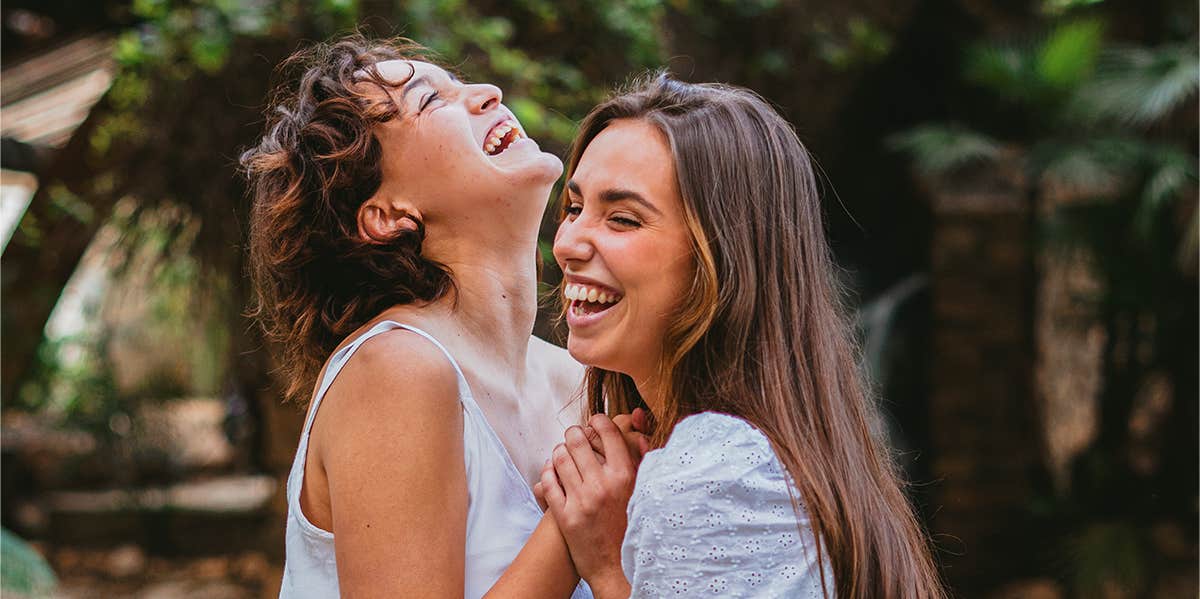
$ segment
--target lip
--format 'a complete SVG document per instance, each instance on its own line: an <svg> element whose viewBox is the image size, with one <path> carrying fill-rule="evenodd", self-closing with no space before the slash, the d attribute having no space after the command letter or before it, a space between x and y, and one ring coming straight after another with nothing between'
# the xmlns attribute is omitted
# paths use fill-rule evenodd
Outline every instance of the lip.
<svg viewBox="0 0 1200 599"><path fill-rule="evenodd" d="M573 331L578 331L596 324L607 316L620 304L620 300L602 311L593 313L577 314L570 308L576 300L569 300L565 311L568 327ZM573 275L564 275L564 284L573 284L584 285L599 289L606 293L620 295L624 299L624 294L610 286L591 278Z"/></svg>
<svg viewBox="0 0 1200 599"><path fill-rule="evenodd" d="M569 329L574 332L582 330L595 324L610 314L616 308L616 303L612 307L608 308L603 311L595 313L576 314L569 307L566 311L566 319Z"/></svg>
<svg viewBox="0 0 1200 599"><path fill-rule="evenodd" d="M522 139L529 139L522 125L516 117L506 111L505 114L492 124L485 132L485 134L479 142L480 147L486 155L488 153L483 148L493 131L502 124L509 122L514 123L522 135Z"/></svg>

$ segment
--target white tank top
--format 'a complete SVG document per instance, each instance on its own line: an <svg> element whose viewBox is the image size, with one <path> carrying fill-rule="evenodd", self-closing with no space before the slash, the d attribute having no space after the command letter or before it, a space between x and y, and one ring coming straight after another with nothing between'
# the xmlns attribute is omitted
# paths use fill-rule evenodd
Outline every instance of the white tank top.
<svg viewBox="0 0 1200 599"><path fill-rule="evenodd" d="M429 340L445 354L457 373L459 397L463 412L463 441L469 500L468 507L465 552L465 599L474 599L484 595L516 557L543 515L528 485L520 474L504 446L476 403L460 367L444 346L427 333L414 327L384 320L335 353L330 360L304 425L287 484L288 517L286 527L286 556L280 599L327 599L339 596L333 534L312 524L301 510L300 502L310 430L324 394L353 353L367 340L380 333L403 328ZM571 599L592 599L591 591L581 581Z"/></svg>

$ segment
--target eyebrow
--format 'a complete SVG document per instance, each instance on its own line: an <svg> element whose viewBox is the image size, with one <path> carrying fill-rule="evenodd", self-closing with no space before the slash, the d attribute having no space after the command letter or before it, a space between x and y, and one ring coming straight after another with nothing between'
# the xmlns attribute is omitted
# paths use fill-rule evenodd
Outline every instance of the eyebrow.
<svg viewBox="0 0 1200 599"><path fill-rule="evenodd" d="M599 196L600 200L606 203L612 203L624 200L629 200L637 203L659 216L663 213L638 192L632 190L617 188L610 188L601 192ZM582 197L583 194L579 185L573 180L567 181L567 187L570 192L574 194Z"/></svg>
<svg viewBox="0 0 1200 599"><path fill-rule="evenodd" d="M405 100L409 92L413 89L422 85L430 85L428 76L423 75L408 82L404 87L401 93L401 97L402 101Z"/></svg>
<svg viewBox="0 0 1200 599"><path fill-rule="evenodd" d="M405 85L401 93L401 100L405 101L410 91L422 85L433 86L429 76L427 75L422 75L411 80ZM449 71L444 71L451 82L457 84L462 83L460 79L453 73Z"/></svg>

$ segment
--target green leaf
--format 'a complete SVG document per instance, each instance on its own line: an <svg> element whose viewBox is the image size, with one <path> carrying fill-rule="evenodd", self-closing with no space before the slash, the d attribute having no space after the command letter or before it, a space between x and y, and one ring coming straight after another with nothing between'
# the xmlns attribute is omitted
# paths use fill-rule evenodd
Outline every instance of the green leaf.
<svg viewBox="0 0 1200 599"><path fill-rule="evenodd" d="M1029 163L1031 174L1046 183L1078 189L1083 189L1102 197L1115 197L1130 183L1145 152L1145 143L1133 138L1111 137L1074 140L1047 139L1033 145L1029 154Z"/></svg>
<svg viewBox="0 0 1200 599"><path fill-rule="evenodd" d="M980 44L968 49L965 59L964 75L969 80L1006 98L1018 100L1031 97L1031 49L1018 45L1006 45Z"/></svg>
<svg viewBox="0 0 1200 599"><path fill-rule="evenodd" d="M1151 233L1156 218L1162 211L1171 207L1173 201L1181 199L1186 191L1195 187L1200 176L1195 157L1187 152L1172 146L1161 145L1153 147L1147 155L1149 173L1143 188L1138 209L1137 220L1138 232L1147 238Z"/></svg>
<svg viewBox="0 0 1200 599"><path fill-rule="evenodd" d="M1051 86L1061 88L1068 88L1079 84L1087 78L1093 69L1098 58L1103 36L1104 25L1098 20L1089 19L1071 22L1056 29L1038 51L1036 67L1039 78Z"/></svg>
<svg viewBox="0 0 1200 599"><path fill-rule="evenodd" d="M970 130L960 125L925 124L889 137L887 143L891 149L907 153L913 157L917 170L927 176L942 176L971 164L985 163L995 159L1001 148L1001 143L983 134Z"/></svg>
<svg viewBox="0 0 1200 599"><path fill-rule="evenodd" d="M232 41L228 32L217 29L209 29L193 41L190 48L190 54L194 62L199 69L210 74L215 73L223 67L228 57Z"/></svg>
<svg viewBox="0 0 1200 599"><path fill-rule="evenodd" d="M1073 109L1087 120L1094 122L1111 121L1119 124L1145 127L1161 121L1190 99L1195 97L1200 86L1200 57L1194 45L1184 44L1153 48L1126 47L1114 49L1104 53L1097 67L1096 77L1078 90L1073 100Z"/></svg>
<svg viewBox="0 0 1200 599"><path fill-rule="evenodd" d="M125 67L131 67L142 63L145 58L145 49L142 43L140 34L136 31L126 31L118 37L114 46L114 59L121 65Z"/></svg>

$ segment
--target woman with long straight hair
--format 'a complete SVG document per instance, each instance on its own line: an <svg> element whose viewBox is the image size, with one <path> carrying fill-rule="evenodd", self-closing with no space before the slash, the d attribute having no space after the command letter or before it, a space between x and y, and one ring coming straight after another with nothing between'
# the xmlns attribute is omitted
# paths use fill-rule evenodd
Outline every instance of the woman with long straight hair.
<svg viewBox="0 0 1200 599"><path fill-rule="evenodd" d="M907 500L888 449L871 434L875 415L856 362L855 347L826 237L812 161L791 126L753 91L717 84L687 84L658 73L595 108L582 123L569 160L554 254L564 274L563 294L571 355L586 365L590 431L572 427L543 471L538 488L566 539L576 566L598 597L710 596L833 597L844 599L940 598L944 596L925 536ZM631 473L635 458L605 415L628 414L644 407L655 425L635 480Z"/></svg>

